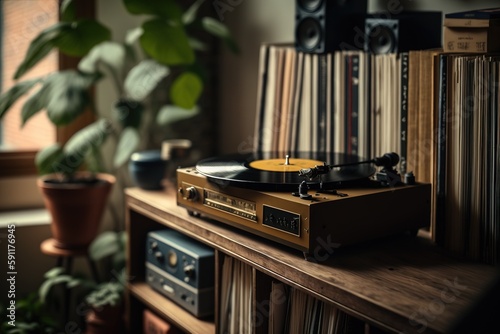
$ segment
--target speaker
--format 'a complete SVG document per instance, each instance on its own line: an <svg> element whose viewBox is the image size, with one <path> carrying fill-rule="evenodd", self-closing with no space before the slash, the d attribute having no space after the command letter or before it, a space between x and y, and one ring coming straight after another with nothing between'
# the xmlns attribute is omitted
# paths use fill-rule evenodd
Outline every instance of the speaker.
<svg viewBox="0 0 500 334"><path fill-rule="evenodd" d="M404 12L394 15L390 15L386 18L377 17L377 14L371 14L365 21L365 29L364 50L371 53L378 54L405 52L411 50L417 50L439 48L442 46L441 32L442 28L442 12L426 11L428 12Z"/></svg>
<svg viewBox="0 0 500 334"><path fill-rule="evenodd" d="M363 45L356 46L354 42L354 38L359 30L363 31L364 21L366 15L367 5L367 0L296 0L295 37L295 44L297 51L309 53L328 53L336 50L357 48L362 49Z"/></svg>

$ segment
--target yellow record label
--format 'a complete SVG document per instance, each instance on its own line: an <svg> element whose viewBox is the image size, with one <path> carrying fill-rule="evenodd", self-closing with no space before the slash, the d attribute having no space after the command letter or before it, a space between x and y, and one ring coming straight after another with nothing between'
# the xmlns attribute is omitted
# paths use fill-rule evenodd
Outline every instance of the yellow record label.
<svg viewBox="0 0 500 334"><path fill-rule="evenodd" d="M318 165L323 165L325 162L309 159L299 159L289 158L287 162L287 159L269 159L257 160L250 162L249 166L253 168L266 171L279 172L297 172L302 169L307 168L312 168Z"/></svg>

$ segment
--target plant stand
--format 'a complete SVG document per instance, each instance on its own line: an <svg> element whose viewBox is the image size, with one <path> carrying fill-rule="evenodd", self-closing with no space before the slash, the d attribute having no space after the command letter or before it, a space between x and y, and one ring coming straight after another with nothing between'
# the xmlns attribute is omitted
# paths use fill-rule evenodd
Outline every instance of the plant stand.
<svg viewBox="0 0 500 334"><path fill-rule="evenodd" d="M63 267L68 274L72 273L73 259L76 257L84 257L86 258L90 268L92 277L96 283L99 283L99 279L97 269L94 262L90 259L87 246L79 248L65 249L57 247L57 242L54 238L49 238L41 243L40 248L42 253L50 256L57 257L57 267ZM71 297L70 290L67 290L64 298L63 313L63 319L66 323L68 319L68 314Z"/></svg>
<svg viewBox="0 0 500 334"><path fill-rule="evenodd" d="M42 252L47 255L57 257L57 266L63 267L68 274L72 272L73 259L76 257L84 257L86 258L90 268L92 277L96 283L99 283L99 279L97 269L94 262L90 258L88 254L88 247L84 247L71 249L66 249L60 248L56 246L57 242L55 239L51 238L46 240L41 243L40 248Z"/></svg>

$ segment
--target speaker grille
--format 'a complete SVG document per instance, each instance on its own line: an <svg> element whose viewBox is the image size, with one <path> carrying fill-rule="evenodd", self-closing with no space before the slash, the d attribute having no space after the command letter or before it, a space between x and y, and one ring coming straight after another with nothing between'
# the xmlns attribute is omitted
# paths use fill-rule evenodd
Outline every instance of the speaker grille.
<svg viewBox="0 0 500 334"><path fill-rule="evenodd" d="M302 52L323 54L342 49L361 49L364 45L358 45L353 42L357 31L364 32L364 21L366 14L367 0L296 0L295 31L295 45L297 50Z"/></svg>
<svg viewBox="0 0 500 334"><path fill-rule="evenodd" d="M316 20L312 18L306 18L300 22L297 28L297 35L296 37L298 45L305 50L312 51L320 47L321 47L322 35L322 29L320 23Z"/></svg>
<svg viewBox="0 0 500 334"><path fill-rule="evenodd" d="M367 20L366 25L366 30L367 46L366 50L375 54L385 54L390 53L397 52L398 46L398 40L397 36L398 28L398 20L375 20L373 21Z"/></svg>

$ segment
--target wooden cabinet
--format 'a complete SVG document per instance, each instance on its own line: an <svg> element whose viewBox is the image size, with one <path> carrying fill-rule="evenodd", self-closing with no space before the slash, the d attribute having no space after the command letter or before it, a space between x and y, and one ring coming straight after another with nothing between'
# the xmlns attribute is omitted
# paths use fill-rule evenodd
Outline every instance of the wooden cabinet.
<svg viewBox="0 0 500 334"><path fill-rule="evenodd" d="M219 332L219 301L222 261L227 255L250 266L252 270L253 297L252 304L254 312L268 301L271 283L277 281L309 294L351 316L364 322L366 330L373 329L399 333L448 332L455 326L480 325L485 323L474 317L470 307L484 306L481 313L485 318L492 309L482 298L499 290L487 290L494 285L498 286L498 270L494 267L453 258L437 247L424 235L420 234L415 238L403 236L386 239L338 250L324 264L304 260L300 252L255 236L222 223L190 216L186 210L177 206L175 189L171 186L161 191L147 191L133 187L126 190L127 230L129 240L127 252L128 258L127 317L130 333L140 333L142 329L142 311L146 308L187 332L204 334ZM213 247L215 251L216 280L215 297L215 316L207 319L198 319L152 289L145 281L145 253L147 232L163 228L171 228ZM255 323L251 332L267 332L267 312L261 312L262 321Z"/></svg>

